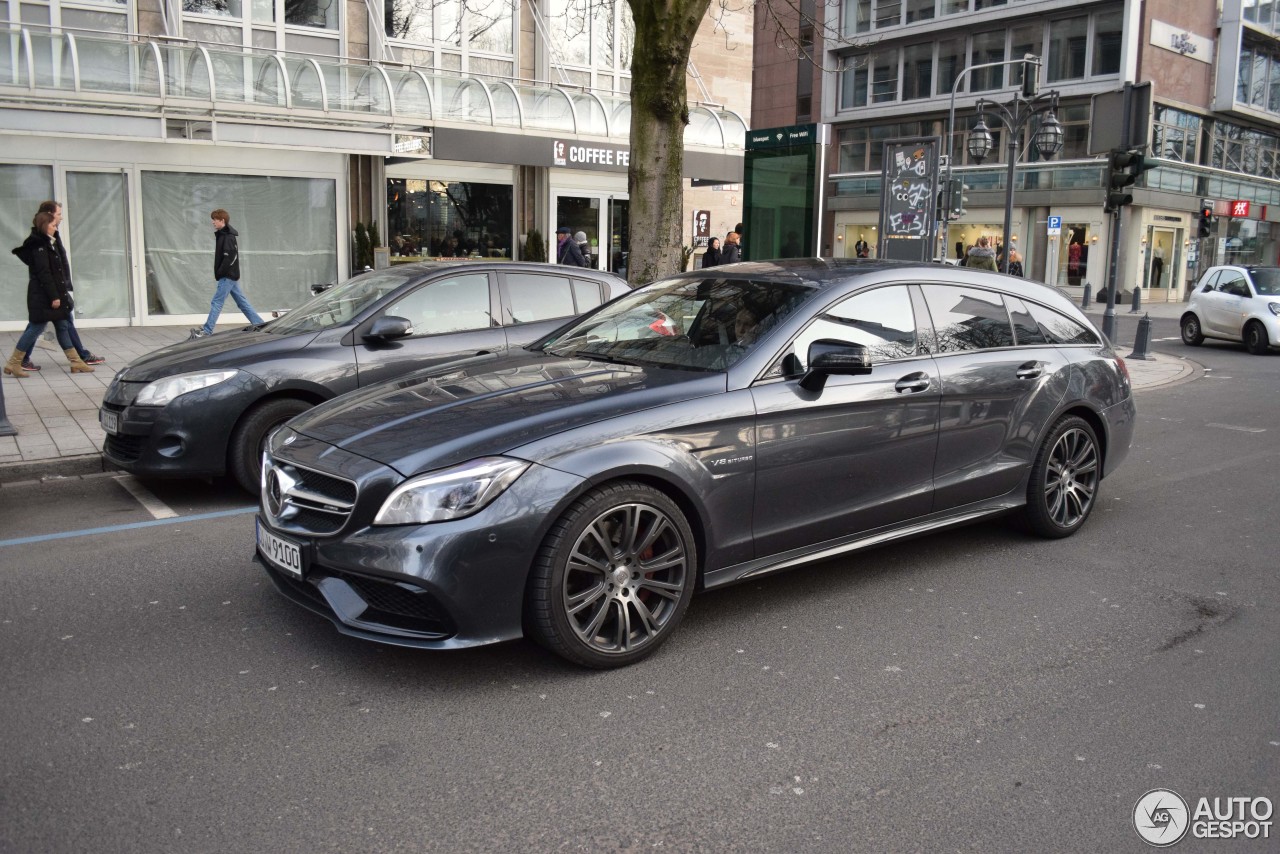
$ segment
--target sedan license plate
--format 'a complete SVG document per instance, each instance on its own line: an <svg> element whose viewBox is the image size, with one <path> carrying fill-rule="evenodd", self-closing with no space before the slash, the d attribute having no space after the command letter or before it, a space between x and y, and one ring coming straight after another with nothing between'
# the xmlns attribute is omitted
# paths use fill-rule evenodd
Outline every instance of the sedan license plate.
<svg viewBox="0 0 1280 854"><path fill-rule="evenodd" d="M119 413L102 409L100 412L100 423L106 433L113 435L119 433Z"/></svg>
<svg viewBox="0 0 1280 854"><path fill-rule="evenodd" d="M258 549L265 559L275 566L292 576L299 579L303 578L303 567L300 545L275 535L257 522L257 541Z"/></svg>

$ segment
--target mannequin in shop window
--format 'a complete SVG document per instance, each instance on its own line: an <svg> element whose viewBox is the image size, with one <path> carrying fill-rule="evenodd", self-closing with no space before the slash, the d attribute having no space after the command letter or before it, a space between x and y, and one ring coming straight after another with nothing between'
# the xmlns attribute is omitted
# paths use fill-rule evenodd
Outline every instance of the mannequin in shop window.
<svg viewBox="0 0 1280 854"><path fill-rule="evenodd" d="M1082 270L1083 266L1083 247L1081 241L1072 232L1068 248L1067 269L1068 285L1073 287L1079 286L1083 274Z"/></svg>
<svg viewBox="0 0 1280 854"><path fill-rule="evenodd" d="M1160 288L1165 260L1163 247L1157 243L1154 248L1151 263L1151 272L1148 288Z"/></svg>

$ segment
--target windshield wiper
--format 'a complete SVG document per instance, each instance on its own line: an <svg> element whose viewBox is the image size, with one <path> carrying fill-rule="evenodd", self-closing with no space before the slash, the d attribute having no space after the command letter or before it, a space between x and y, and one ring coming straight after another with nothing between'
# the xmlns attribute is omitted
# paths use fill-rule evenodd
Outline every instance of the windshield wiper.
<svg viewBox="0 0 1280 854"><path fill-rule="evenodd" d="M643 363L597 352L596 351L582 350L570 352L560 352L550 349L546 351L552 355L563 358L579 358L591 361L595 361L632 366L645 366Z"/></svg>

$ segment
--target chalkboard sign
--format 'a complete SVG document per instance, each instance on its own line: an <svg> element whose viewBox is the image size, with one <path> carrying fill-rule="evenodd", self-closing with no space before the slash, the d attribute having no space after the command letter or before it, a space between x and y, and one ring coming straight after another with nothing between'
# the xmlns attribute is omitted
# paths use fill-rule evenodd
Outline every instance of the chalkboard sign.
<svg viewBox="0 0 1280 854"><path fill-rule="evenodd" d="M938 194L938 185L940 138L936 136L888 140L884 143L879 257L904 260L928 261L935 257L932 242Z"/></svg>

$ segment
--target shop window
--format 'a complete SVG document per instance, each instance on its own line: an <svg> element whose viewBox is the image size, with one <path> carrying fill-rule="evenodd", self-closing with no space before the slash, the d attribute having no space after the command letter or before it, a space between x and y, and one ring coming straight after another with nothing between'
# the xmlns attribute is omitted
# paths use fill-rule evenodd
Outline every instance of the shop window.
<svg viewBox="0 0 1280 854"><path fill-rule="evenodd" d="M392 263L401 263L429 258L513 258L513 188L509 185L417 179L389 179L387 183L387 224Z"/></svg>
<svg viewBox="0 0 1280 854"><path fill-rule="evenodd" d="M336 182L331 179L146 171L142 173L142 215L148 300L151 314L207 314L212 288L213 235L208 214L221 206L231 213L231 224L239 233L241 280L258 312L294 307L309 297L311 285L338 280Z"/></svg>
<svg viewBox="0 0 1280 854"><path fill-rule="evenodd" d="M31 232L33 218L41 202L53 198L53 170L50 166L30 165L0 165L0 207L8 213L0 219L0 240L5 247L20 246ZM9 252L0 253L0 268L3 272L6 287L0 288L0 320L26 322L28 315L26 301L28 270L25 265Z"/></svg>

